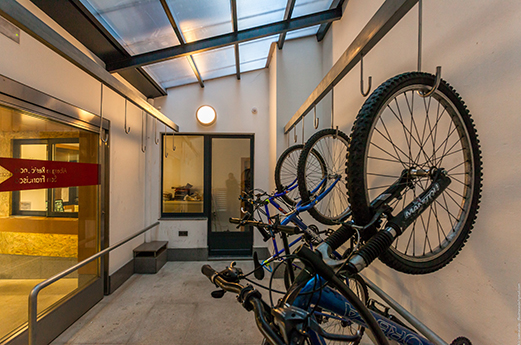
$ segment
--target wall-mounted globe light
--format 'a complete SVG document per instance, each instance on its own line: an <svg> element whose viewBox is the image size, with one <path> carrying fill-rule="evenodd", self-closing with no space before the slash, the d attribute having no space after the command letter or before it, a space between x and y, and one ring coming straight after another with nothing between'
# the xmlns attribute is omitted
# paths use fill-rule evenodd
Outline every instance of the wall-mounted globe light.
<svg viewBox="0 0 521 345"><path fill-rule="evenodd" d="M204 106L199 107L196 112L196 117L199 123L206 126L212 125L216 120L216 112L214 108L210 106L206 105L202 105Z"/></svg>

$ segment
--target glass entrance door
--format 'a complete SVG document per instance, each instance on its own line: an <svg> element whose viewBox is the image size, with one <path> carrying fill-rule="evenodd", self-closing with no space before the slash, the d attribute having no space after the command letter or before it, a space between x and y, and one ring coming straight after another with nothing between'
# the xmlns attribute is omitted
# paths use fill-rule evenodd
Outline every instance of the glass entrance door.
<svg viewBox="0 0 521 345"><path fill-rule="evenodd" d="M251 227L237 227L229 222L229 217L240 218L244 215L246 205L241 202L239 197L243 191L251 190L253 185L253 136L211 137L211 213L209 219L209 232L208 243L210 256L250 256L252 252L253 236Z"/></svg>
<svg viewBox="0 0 521 345"><path fill-rule="evenodd" d="M98 133L89 131L51 120L45 117L0 104L0 343L17 344L27 340L21 340L27 329L27 304L29 293L35 285L72 266L97 252L100 248L99 215L98 156ZM100 262L93 262L42 290L38 299L39 324L42 330L38 342L43 343L47 334L58 334L74 320L68 310L84 312L100 299L103 293L100 275ZM78 304L75 298L81 294L87 295L81 297L84 302ZM59 309L62 314L53 313Z"/></svg>

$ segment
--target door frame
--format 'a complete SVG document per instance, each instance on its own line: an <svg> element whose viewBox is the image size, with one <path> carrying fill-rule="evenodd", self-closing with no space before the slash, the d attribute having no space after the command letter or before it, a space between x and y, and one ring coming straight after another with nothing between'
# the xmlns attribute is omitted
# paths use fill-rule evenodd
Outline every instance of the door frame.
<svg viewBox="0 0 521 345"><path fill-rule="evenodd" d="M212 217L211 212L212 188L211 184L212 178L212 139L216 138L243 139L250 139L250 159L251 181L252 190L254 187L254 168L255 134L210 134L205 136L205 203L205 208L207 211L207 223L208 257L234 256L243 257L251 257L253 250L253 227L247 226L245 232L212 232ZM218 248L220 244L229 243L234 240L238 244L237 248Z"/></svg>

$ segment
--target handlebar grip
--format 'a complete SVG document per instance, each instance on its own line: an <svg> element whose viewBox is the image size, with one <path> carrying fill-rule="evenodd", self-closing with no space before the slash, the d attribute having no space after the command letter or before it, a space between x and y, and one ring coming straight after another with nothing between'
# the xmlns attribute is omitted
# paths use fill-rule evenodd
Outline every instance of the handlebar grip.
<svg viewBox="0 0 521 345"><path fill-rule="evenodd" d="M339 228L324 241L329 245L332 250L333 251L337 250L339 247L352 237L355 232L353 228L345 225L343 225Z"/></svg>
<svg viewBox="0 0 521 345"><path fill-rule="evenodd" d="M300 233L301 232L300 228L294 226L280 225L274 225L273 227L274 229L291 235Z"/></svg>
<svg viewBox="0 0 521 345"><path fill-rule="evenodd" d="M238 224L241 223L241 219L237 218L229 218L229 222L234 224Z"/></svg>
<svg viewBox="0 0 521 345"><path fill-rule="evenodd" d="M217 273L210 265L203 265L201 268L201 272L210 279L211 279L212 276Z"/></svg>
<svg viewBox="0 0 521 345"><path fill-rule="evenodd" d="M370 264L390 247L397 235L396 229L392 227L387 227L386 229L378 232L352 256L347 266L347 270L351 273L357 273Z"/></svg>

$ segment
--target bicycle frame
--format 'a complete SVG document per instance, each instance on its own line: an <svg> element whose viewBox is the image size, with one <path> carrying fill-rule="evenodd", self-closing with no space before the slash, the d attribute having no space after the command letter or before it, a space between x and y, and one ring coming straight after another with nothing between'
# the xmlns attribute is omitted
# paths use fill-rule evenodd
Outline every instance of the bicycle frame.
<svg viewBox="0 0 521 345"><path fill-rule="evenodd" d="M296 179L282 192L276 194L268 198L268 202L264 206L266 215L270 224L271 222L268 204L271 204L278 210L287 216L281 221L281 225L286 225L292 223L299 227L302 231L306 233L309 227L298 217L301 212L304 212L310 209L324 198L335 186L339 182L341 178L339 175L328 188L316 197L313 201L303 205L302 205L300 200L293 211L287 212L275 201L275 199L284 195L297 187ZM279 250L274 236L272 239L275 253L270 257L261 263L270 273L271 271L269 264L274 258L284 253L285 249L283 248ZM327 181L327 176L310 192L313 194L317 192ZM288 247L290 248L302 240L303 236L299 236L297 239L290 243ZM313 249L311 243L310 244L311 249Z"/></svg>
<svg viewBox="0 0 521 345"><path fill-rule="evenodd" d="M307 282L293 302L292 305L302 309L307 309L310 304L314 304L339 316L345 321L347 320L365 327L367 326L361 316L346 298L336 291L326 286L321 291L306 295L302 295L316 290L316 286L323 286L326 282L322 277L313 278ZM399 324L371 310L370 311L387 338L404 345L436 345L414 331ZM326 343L322 337L311 330L309 330L310 337L313 345L325 345Z"/></svg>

